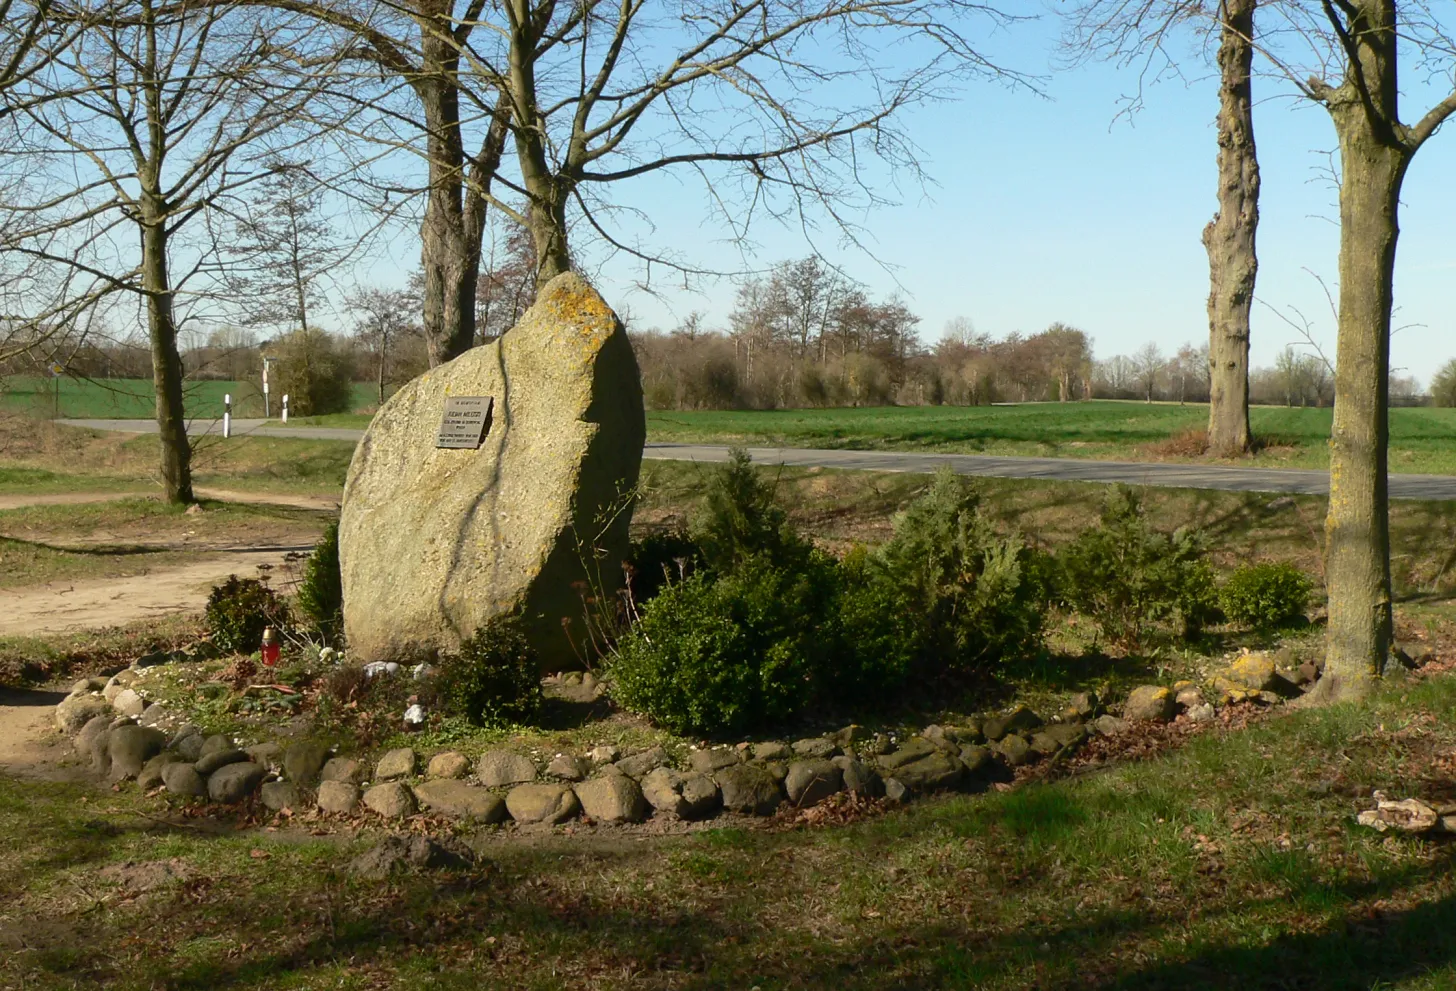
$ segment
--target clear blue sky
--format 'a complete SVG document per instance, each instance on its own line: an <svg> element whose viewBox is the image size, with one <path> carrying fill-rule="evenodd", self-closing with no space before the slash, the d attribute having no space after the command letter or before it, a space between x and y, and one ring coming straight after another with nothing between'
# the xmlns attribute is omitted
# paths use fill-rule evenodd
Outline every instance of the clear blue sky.
<svg viewBox="0 0 1456 991"><path fill-rule="evenodd" d="M893 276L857 250L826 253L880 296L901 290L922 319L922 337L934 341L950 318L961 314L992 335L1039 330L1058 320L1081 328L1093 336L1098 357L1130 352L1152 339L1168 352L1206 339L1207 260L1198 238L1214 210L1216 82L1205 65L1189 62L1189 80L1153 85L1135 117L1118 119L1119 98L1137 85L1132 72L1105 65L1055 73L1051 67L1056 21L1048 17L994 41L995 53L1018 69L1043 74L1046 98L985 82L967 87L957 102L918 109L909 126L938 185L923 195L914 184L902 188L901 205L879 209L864 220L878 258L894 269ZM1284 312L1298 307L1333 360L1334 319L1316 276L1337 290L1337 192L1326 176L1334 134L1323 109L1289 98L1289 86L1260 80L1255 124L1263 177L1259 299ZM1397 280L1397 324L1425 324L1400 331L1393 339L1393 365L1425 381L1456 350L1456 127L1450 125L1420 152L1405 186ZM660 242L680 246L694 259L731 267L737 255L712 246L697 190L657 178L633 196L650 209ZM727 282L656 298L629 288L638 271L612 264L602 271L601 288L611 301L628 305L639 325L669 327L690 310L704 310L711 325L723 325L733 297ZM1254 316L1253 360L1264 365L1299 335L1260 303ZM755 230L761 264L808 253L798 233L764 226ZM1412 89L1410 107L1429 105L1433 97Z"/></svg>

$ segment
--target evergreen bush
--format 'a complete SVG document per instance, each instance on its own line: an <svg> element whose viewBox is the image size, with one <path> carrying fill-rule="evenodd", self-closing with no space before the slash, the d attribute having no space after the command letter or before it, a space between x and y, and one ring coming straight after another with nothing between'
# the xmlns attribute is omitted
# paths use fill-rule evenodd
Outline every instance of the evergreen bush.
<svg viewBox="0 0 1456 991"><path fill-rule="evenodd" d="M1225 615L1231 622L1256 629L1271 629L1305 620L1305 611L1314 583L1308 576L1295 566L1286 562L1267 562L1238 568L1228 579L1219 592L1219 601Z"/></svg>
<svg viewBox="0 0 1456 991"><path fill-rule="evenodd" d="M338 543L338 521L332 521L316 544L306 564L296 597L299 609L314 625L327 641L337 637L342 627L342 608L343 602Z"/></svg>
<svg viewBox="0 0 1456 991"><path fill-rule="evenodd" d="M205 622L214 644L225 651L248 654L259 649L265 627L283 627L287 620L286 606L273 590L261 581L231 575L224 583L211 590L205 612Z"/></svg>
<svg viewBox="0 0 1456 991"><path fill-rule="evenodd" d="M462 716L478 726L495 727L529 723L538 716L544 700L541 686L539 660L525 635L523 623L515 616L501 616L490 620L462 645L458 653L441 655L436 680L436 695L447 714Z"/></svg>

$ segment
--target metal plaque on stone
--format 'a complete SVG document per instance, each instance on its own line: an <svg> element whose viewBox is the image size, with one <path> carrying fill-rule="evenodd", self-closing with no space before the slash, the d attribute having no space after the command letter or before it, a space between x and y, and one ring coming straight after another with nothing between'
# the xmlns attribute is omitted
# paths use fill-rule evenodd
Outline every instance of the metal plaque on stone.
<svg viewBox="0 0 1456 991"><path fill-rule="evenodd" d="M493 409L493 397L487 396L480 397L446 396L443 416L437 439L437 448L460 449L479 449L490 427Z"/></svg>

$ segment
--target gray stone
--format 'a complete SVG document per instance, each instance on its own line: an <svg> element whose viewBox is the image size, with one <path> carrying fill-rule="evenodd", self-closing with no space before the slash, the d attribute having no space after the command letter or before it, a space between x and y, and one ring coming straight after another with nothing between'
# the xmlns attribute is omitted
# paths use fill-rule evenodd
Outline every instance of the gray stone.
<svg viewBox="0 0 1456 991"><path fill-rule="evenodd" d="M819 738L802 739L794 742L792 746L793 753L798 756L811 759L827 759L839 753L841 748L833 741L823 737Z"/></svg>
<svg viewBox="0 0 1456 991"><path fill-rule="evenodd" d="M110 759L110 778L114 781L137 777L148 760L160 753L165 745L166 735L155 728L130 725L110 730L107 748Z"/></svg>
<svg viewBox="0 0 1456 991"><path fill-rule="evenodd" d="M723 805L729 811L758 815L772 815L783 801L783 792L779 781L765 769L754 765L738 765L721 769L712 776L720 791Z"/></svg>
<svg viewBox="0 0 1456 991"><path fill-rule="evenodd" d="M591 761L597 764L612 763L618 760L620 756L620 750L616 746L608 745L599 745L588 751L587 756Z"/></svg>
<svg viewBox="0 0 1456 991"><path fill-rule="evenodd" d="M771 760L783 760L789 758L792 754L792 750L787 743L776 741L753 743L751 750L754 759L766 761Z"/></svg>
<svg viewBox="0 0 1456 991"><path fill-rule="evenodd" d="M1067 708L1067 712L1074 718L1084 721L1091 719L1099 712L1099 699L1095 692L1080 692L1073 695Z"/></svg>
<svg viewBox="0 0 1456 991"><path fill-rule="evenodd" d="M1092 724L1093 728L1099 735L1112 736L1125 732L1130 728L1128 723L1122 719L1109 714L1098 717Z"/></svg>
<svg viewBox="0 0 1456 991"><path fill-rule="evenodd" d="M1130 694L1123 710L1123 718L1129 721L1150 721L1165 722L1172 719L1176 711L1174 694L1168 686L1148 685L1135 688Z"/></svg>
<svg viewBox="0 0 1456 991"><path fill-rule="evenodd" d="M1202 693L1195 687L1189 687L1178 691L1175 695L1175 702L1177 707L1185 710L1190 709L1202 703L1203 699Z"/></svg>
<svg viewBox="0 0 1456 991"><path fill-rule="evenodd" d="M289 744L282 756L282 767L286 779L306 788L312 788L318 780L323 767L330 760L330 748L321 742L313 741L300 741Z"/></svg>
<svg viewBox="0 0 1456 991"><path fill-rule="evenodd" d="M163 751L150 759L145 763L137 777L138 786L141 791L148 792L163 786L164 782L162 771L169 764L181 762L180 758L174 753Z"/></svg>
<svg viewBox="0 0 1456 991"><path fill-rule="evenodd" d="M896 778L891 777L884 780L885 790L885 798L892 803L900 804L910 800L910 790L905 784Z"/></svg>
<svg viewBox="0 0 1456 991"><path fill-rule="evenodd" d="M843 770L830 760L807 760L794 762L789 765L784 784L789 801L799 807L811 806L840 791L843 784Z"/></svg>
<svg viewBox="0 0 1456 991"><path fill-rule="evenodd" d="M361 763L351 758L341 757L336 757L327 761L323 766L319 776L320 782L329 781L358 785L365 781L366 771Z"/></svg>
<svg viewBox="0 0 1456 991"><path fill-rule="evenodd" d="M111 717L109 713L96 715L85 723L81 728L73 740L73 747L77 753L89 757L93 757L93 750L97 737L109 732L111 725Z"/></svg>
<svg viewBox="0 0 1456 991"><path fill-rule="evenodd" d="M969 776L984 776L992 770L994 763L994 759L991 751L988 747L979 745L968 745L961 748L958 755Z"/></svg>
<svg viewBox="0 0 1456 991"><path fill-rule="evenodd" d="M1061 723L1047 726L1039 736L1043 735L1050 738L1056 745L1056 751L1063 748L1074 749L1084 742L1089 735L1086 726L1081 723Z"/></svg>
<svg viewBox="0 0 1456 991"><path fill-rule="evenodd" d="M1203 702L1189 708L1186 714L1188 719L1195 723L1201 723L1213 721L1216 715L1214 707L1210 703Z"/></svg>
<svg viewBox="0 0 1456 991"><path fill-rule="evenodd" d="M507 809L514 820L523 823L558 823L568 820L579 813L580 806L573 789L562 784L519 784L507 793L505 801Z"/></svg>
<svg viewBox="0 0 1456 991"><path fill-rule="evenodd" d="M953 788L961 782L965 769L957 757L942 753L935 753L897 767L893 775L914 792L926 792Z"/></svg>
<svg viewBox="0 0 1456 991"><path fill-rule="evenodd" d="M412 748L405 747L388 751L379 761L375 773L375 781L389 781L407 777L414 775L417 763L417 754Z"/></svg>
<svg viewBox="0 0 1456 991"><path fill-rule="evenodd" d="M853 746L865 741L869 735L863 727L857 724L851 724L830 735L830 739L842 749L847 750Z"/></svg>
<svg viewBox="0 0 1456 991"><path fill-rule="evenodd" d="M204 797L207 793L207 784L204 778L197 772L191 763L178 762L165 765L161 771L162 781L168 792L181 797Z"/></svg>
<svg viewBox="0 0 1456 991"><path fill-rule="evenodd" d="M223 734L215 734L204 739L198 756L204 756L218 752L236 749L234 741L229 737Z"/></svg>
<svg viewBox="0 0 1456 991"><path fill-rule="evenodd" d="M284 750L280 745L272 741L256 744L242 748L252 762L268 767L279 767L283 760ZM292 775L287 776L292 780Z"/></svg>
<svg viewBox="0 0 1456 991"><path fill-rule="evenodd" d="M719 769L741 763L739 755L734 751L724 748L715 748L711 749L692 751L689 756L689 762L692 769L702 774L710 774Z"/></svg>
<svg viewBox="0 0 1456 991"><path fill-rule="evenodd" d="M777 781L781 783L786 779L788 771L788 763L783 761L768 761L759 765Z"/></svg>
<svg viewBox="0 0 1456 991"><path fill-rule="evenodd" d="M135 670L124 669L111 677L102 688L103 695L108 703L112 703L121 692L132 685L137 680L138 674Z"/></svg>
<svg viewBox="0 0 1456 991"><path fill-rule="evenodd" d="M888 735L883 733L876 733L867 741L858 748L860 754L864 756L877 757L891 753L895 749L894 743Z"/></svg>
<svg viewBox="0 0 1456 991"><path fill-rule="evenodd" d="M262 782L267 772L262 766L246 761L226 765L213 772L208 778L207 784L208 794L212 801L225 804L237 803L247 798Z"/></svg>
<svg viewBox="0 0 1456 991"><path fill-rule="evenodd" d="M602 776L576 785L573 789L585 815L595 820L608 823L625 822L640 822L647 817L648 804L638 783L628 776L618 774Z"/></svg>
<svg viewBox="0 0 1456 991"><path fill-rule="evenodd" d="M200 759L204 738L199 734L194 733L183 737L177 740L174 745L175 752L186 761L193 762Z"/></svg>
<svg viewBox="0 0 1456 991"><path fill-rule="evenodd" d="M567 781L576 782L584 780L591 771L592 764L589 760L566 754L557 754L546 767L546 773L553 776Z"/></svg>
<svg viewBox="0 0 1456 991"><path fill-rule="evenodd" d="M153 703L146 706L138 720L140 725L148 727L164 727L172 720L172 713L159 703Z"/></svg>
<svg viewBox="0 0 1456 991"><path fill-rule="evenodd" d="M77 695L103 691L109 680L101 677L89 677L80 679L73 684L69 694Z"/></svg>
<svg viewBox="0 0 1456 991"><path fill-rule="evenodd" d="M352 658L363 661L458 649L463 638L495 616L517 610L531 618L528 632L546 670L565 670L580 663L560 617L581 614L581 597L574 584L591 576L614 584L629 550L629 513L612 511L637 482L645 431L643 396L635 358L622 325L599 295L578 275L566 272L540 287L536 302L506 335L426 372L405 385L376 414L356 450L345 483L339 536L346 636ZM478 450L441 450L435 446L447 395L495 398L493 422ZM588 577L575 537L588 532L605 565ZM615 589L602 589L609 602Z"/></svg>
<svg viewBox="0 0 1456 991"><path fill-rule="evenodd" d="M882 768L893 770L903 765L940 752L932 742L921 737L912 737L897 749L878 758L877 762Z"/></svg>
<svg viewBox="0 0 1456 991"><path fill-rule="evenodd" d="M501 787L532 782L537 779L537 768L533 761L526 757L510 751L497 750L484 753L479 759L476 766L476 774L481 783L489 787Z"/></svg>
<svg viewBox="0 0 1456 991"><path fill-rule="evenodd" d="M1020 733L1039 729L1044 723L1040 716L1024 705L1019 705L1004 714L987 718L981 726L986 739L996 741L1008 733Z"/></svg>
<svg viewBox="0 0 1456 991"><path fill-rule="evenodd" d="M437 754L431 757L427 767L427 777L433 779L459 779L464 777L469 773L470 765L469 759L462 753L455 751L450 751Z"/></svg>
<svg viewBox="0 0 1456 991"><path fill-rule="evenodd" d="M417 800L429 810L451 816L468 819L487 824L499 823L507 816L506 803L498 796L482 787L470 785L460 780L441 778L427 781L415 786L414 790Z"/></svg>
<svg viewBox="0 0 1456 991"><path fill-rule="evenodd" d="M670 768L657 768L642 779L642 788L645 798L656 810L681 819L690 820L706 818L715 813L721 804L716 783L707 775L697 772L680 773Z"/></svg>
<svg viewBox="0 0 1456 991"><path fill-rule="evenodd" d="M833 757L833 763L841 769L844 789L857 796L873 798L882 796L884 792L884 783L879 773L867 764L847 756Z"/></svg>
<svg viewBox="0 0 1456 991"><path fill-rule="evenodd" d="M639 780L652 770L669 764L669 758L665 750L658 745L644 752L620 759L615 762L615 767L623 773L632 778Z"/></svg>
<svg viewBox="0 0 1456 991"><path fill-rule="evenodd" d="M301 806L301 796L298 788L294 783L287 781L274 781L264 783L259 790L260 799L264 806L275 812L285 809L295 809Z"/></svg>
<svg viewBox="0 0 1456 991"><path fill-rule="evenodd" d="M317 793L317 806L327 812L347 814L353 812L358 804L360 795L358 786L349 782L325 780L320 782Z"/></svg>
<svg viewBox="0 0 1456 991"><path fill-rule="evenodd" d="M136 690L128 688L118 693L112 703L112 708L121 715L133 717L139 717L144 711L147 704L145 700Z"/></svg>
<svg viewBox="0 0 1456 991"><path fill-rule="evenodd" d="M185 659L186 655L182 652L156 651L138 657L132 663L133 668L139 670L162 665L181 659Z"/></svg>
<svg viewBox="0 0 1456 991"><path fill-rule="evenodd" d="M250 762L248 754L240 748L220 751L214 751L203 755L194 763L199 774L210 775L223 766L235 763Z"/></svg>
<svg viewBox="0 0 1456 991"><path fill-rule="evenodd" d="M1010 767L1018 767L1031 762L1040 755L1033 750L1029 741L1019 734L1007 734L995 742L994 747Z"/></svg>
<svg viewBox="0 0 1456 991"><path fill-rule="evenodd" d="M68 736L74 736L89 722L98 716L111 714L111 707L103 697L92 695L77 695L68 697L57 705L55 716L57 728Z"/></svg>
<svg viewBox="0 0 1456 991"><path fill-rule="evenodd" d="M391 782L373 786L363 793L363 801L366 806L378 814L387 818L399 818L411 815L417 810L415 796L406 785L396 782Z"/></svg>

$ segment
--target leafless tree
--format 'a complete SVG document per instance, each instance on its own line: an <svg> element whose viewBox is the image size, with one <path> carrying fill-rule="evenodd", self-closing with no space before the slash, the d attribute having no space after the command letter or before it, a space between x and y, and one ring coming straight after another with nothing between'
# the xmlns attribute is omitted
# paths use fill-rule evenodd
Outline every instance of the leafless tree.
<svg viewBox="0 0 1456 991"><path fill-rule="evenodd" d="M1150 342L1137 351L1132 357L1137 376L1142 386L1146 402L1152 403L1159 376L1163 373L1167 363L1165 358L1157 344Z"/></svg>
<svg viewBox="0 0 1456 991"><path fill-rule="evenodd" d="M386 400L387 370L392 345L405 335L418 330L413 320L419 308L417 296L407 290L389 290L359 286L349 294L346 305L357 318L356 335L362 339L375 358L378 403L382 405Z"/></svg>
<svg viewBox="0 0 1456 991"><path fill-rule="evenodd" d="M1456 24L1435 6L1418 2L1397 5L1395 0L1290 0L1276 7L1298 43L1267 52L1304 96L1327 109L1339 142L1340 192L1339 286L1334 419L1331 443L1331 490L1326 526L1326 572L1329 600L1326 670L1317 690L1324 700L1359 696L1369 691L1389 663L1393 627L1387 479L1388 460L1389 348L1401 185L1414 155L1456 111ZM1444 94L1411 125L1401 120L1398 70L1403 60L1417 60L1426 79L1439 86ZM1295 60L1313 51L1314 63L1301 65Z"/></svg>
<svg viewBox="0 0 1456 991"><path fill-rule="evenodd" d="M1259 214L1260 175L1253 129L1252 77L1255 48L1255 11L1262 0L1078 0L1069 14L1069 46L1078 56L1108 58L1140 69L1140 80L1166 70L1177 71L1177 58L1169 48L1185 27L1200 35L1218 36L1219 106L1217 117L1218 210L1202 234L1210 265L1210 291L1208 301L1210 402L1208 431L1210 451L1223 456L1246 453L1252 442L1248 411L1250 317L1257 272L1256 236Z"/></svg>
<svg viewBox="0 0 1456 991"><path fill-rule="evenodd" d="M191 449L186 432L178 335L184 316L178 305L202 293L197 284L217 276L218 251L205 235L220 205L269 173L277 148L265 149L263 142L286 143L286 128L295 121L310 88L295 75L308 43L307 34L277 15L260 16L225 7L165 10L152 0L99 1L96 7L68 7L64 16L89 26L53 53L47 70L26 79L26 141L20 153L42 180L46 194L18 211L23 218L11 239L11 250L76 282L71 304L85 306L120 295L136 303L150 337L161 451L160 475L168 501L191 502ZM268 79L287 74L291 85L271 87Z"/></svg>

